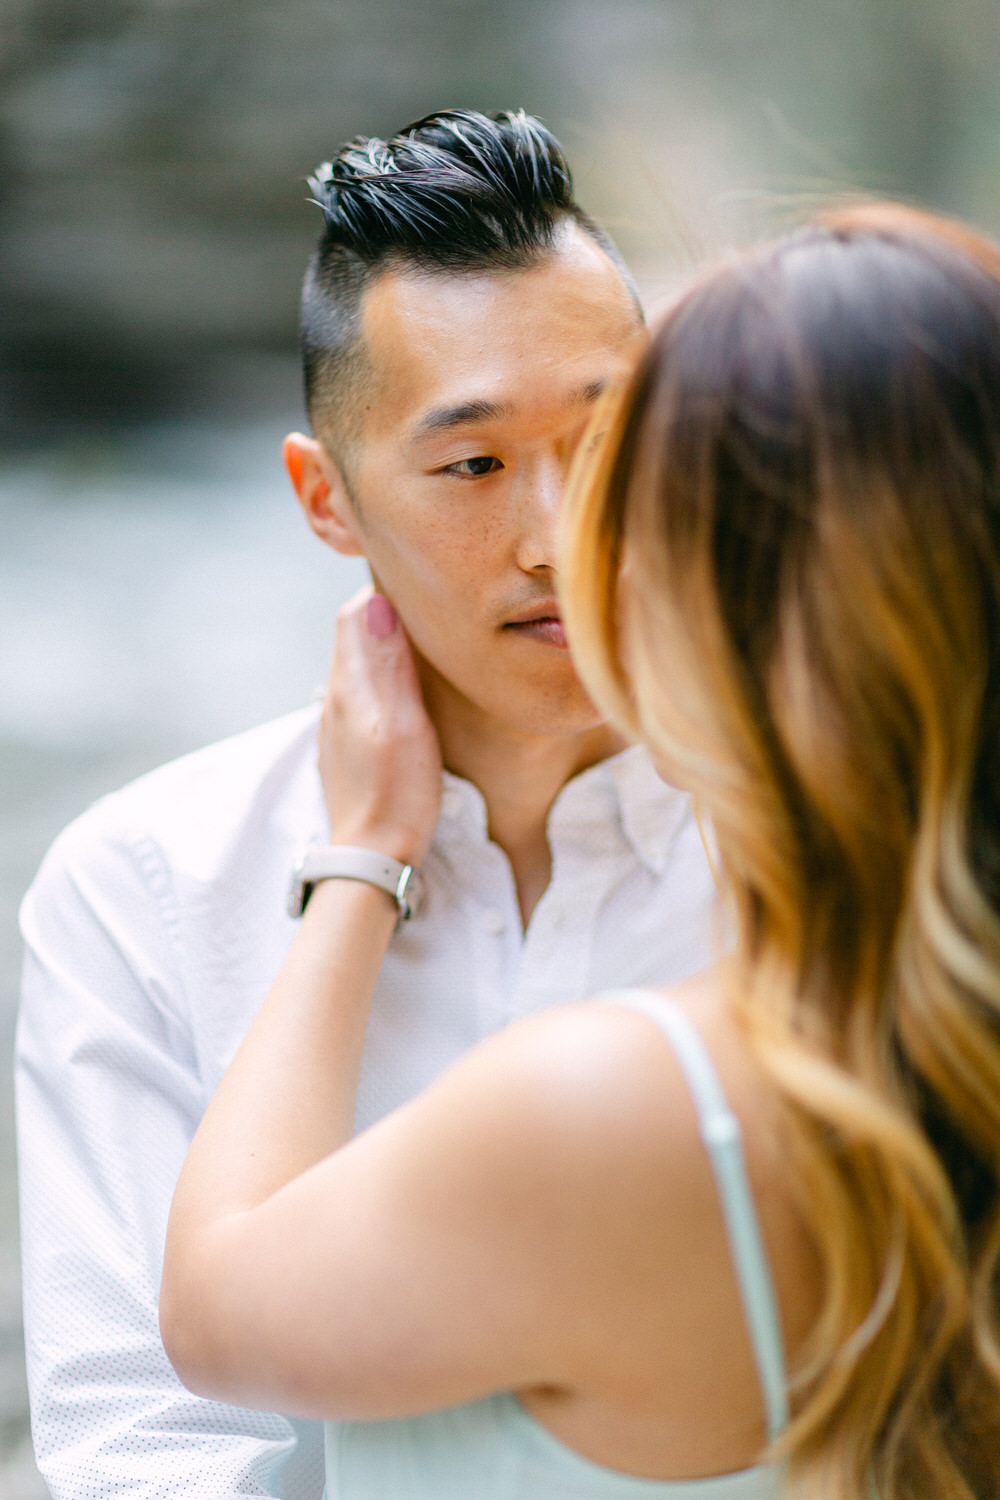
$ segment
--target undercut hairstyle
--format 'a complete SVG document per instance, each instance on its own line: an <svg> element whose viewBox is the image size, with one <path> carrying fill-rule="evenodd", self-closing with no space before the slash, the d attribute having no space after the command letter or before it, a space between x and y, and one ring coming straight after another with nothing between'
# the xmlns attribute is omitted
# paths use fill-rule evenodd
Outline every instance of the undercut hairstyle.
<svg viewBox="0 0 1000 1500"><path fill-rule="evenodd" d="M612 239L574 202L571 172L560 144L538 120L520 110L488 115L466 109L437 112L408 126L389 141L358 137L345 145L333 161L322 164L309 180L314 200L324 213L324 229L305 278L302 301L301 340L307 408L314 432L339 457L348 439L351 420L359 416L368 368L360 331L363 294L385 271L411 268L433 274L527 269L553 250L558 230L570 222L584 231L615 264L641 313L634 283Z"/></svg>

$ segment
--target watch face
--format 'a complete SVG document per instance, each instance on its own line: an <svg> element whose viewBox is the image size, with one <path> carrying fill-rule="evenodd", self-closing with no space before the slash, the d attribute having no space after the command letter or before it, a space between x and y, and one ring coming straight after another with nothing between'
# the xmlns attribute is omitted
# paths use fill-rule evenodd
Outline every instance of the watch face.
<svg viewBox="0 0 1000 1500"><path fill-rule="evenodd" d="M338 877L369 882L387 892L397 902L400 924L418 914L423 897L424 887L420 872L410 866L402 866L396 861L367 850L350 847L329 847L311 845L294 865L286 902L287 913L294 918L301 917L315 884L319 881Z"/></svg>
<svg viewBox="0 0 1000 1500"><path fill-rule="evenodd" d="M297 865L293 872L289 886L286 903L286 909L289 916L293 918L300 918L303 911L305 888L300 871L300 866Z"/></svg>
<svg viewBox="0 0 1000 1500"><path fill-rule="evenodd" d="M308 898L309 889L305 876L305 868L308 851L305 851L296 861L293 867L287 895L286 908L289 916L297 919L302 917Z"/></svg>
<svg viewBox="0 0 1000 1500"><path fill-rule="evenodd" d="M297 919L302 917L310 892L310 885L306 877L306 864L315 846L311 844L299 856L294 863L288 889L286 909L290 917Z"/></svg>
<svg viewBox="0 0 1000 1500"><path fill-rule="evenodd" d="M424 897L424 886L422 877L418 871L412 867L407 867L407 871L401 880L396 895L397 902L401 905L402 920L410 920L418 915Z"/></svg>

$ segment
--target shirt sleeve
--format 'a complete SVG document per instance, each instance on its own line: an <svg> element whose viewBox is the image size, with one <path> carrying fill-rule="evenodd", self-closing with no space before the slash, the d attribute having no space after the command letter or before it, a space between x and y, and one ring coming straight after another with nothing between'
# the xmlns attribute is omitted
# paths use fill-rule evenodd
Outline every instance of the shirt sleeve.
<svg viewBox="0 0 1000 1500"><path fill-rule="evenodd" d="M107 799L66 832L52 849L21 909L26 955L16 1054L16 1086L21 1185L26 1345L36 1459L55 1500L94 1500L125 1494L133 1500L216 1500L249 1495L317 1500L322 1488L321 1428L200 1399L184 1390L168 1363L159 1337L157 1306L167 1215L176 1178L204 1105L182 980L170 875L155 843L147 837L127 837L109 820Z"/></svg>

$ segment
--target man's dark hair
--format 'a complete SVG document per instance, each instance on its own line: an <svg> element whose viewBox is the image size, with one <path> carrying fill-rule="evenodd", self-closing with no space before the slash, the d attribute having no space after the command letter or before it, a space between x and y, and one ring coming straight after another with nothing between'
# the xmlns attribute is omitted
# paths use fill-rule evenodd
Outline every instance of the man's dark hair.
<svg viewBox="0 0 1000 1500"><path fill-rule="evenodd" d="M307 407L315 432L342 444L346 416L355 410L366 360L359 340L362 293L385 270L412 267L427 271L484 271L527 268L552 248L558 228L568 220L577 224L605 251L635 295L630 276L611 238L575 204L570 170L560 144L537 119L517 110L488 115L468 110L440 111L406 127L390 141L360 137L346 144L332 162L322 164L309 180L316 202L323 210L325 226L304 282L301 333Z"/></svg>

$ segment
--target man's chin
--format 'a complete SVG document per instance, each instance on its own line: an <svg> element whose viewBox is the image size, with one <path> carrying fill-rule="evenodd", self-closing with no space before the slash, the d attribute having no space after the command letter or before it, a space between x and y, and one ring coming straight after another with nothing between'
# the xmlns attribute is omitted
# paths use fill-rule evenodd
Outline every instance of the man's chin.
<svg viewBox="0 0 1000 1500"><path fill-rule="evenodd" d="M493 708L493 715L510 729L527 734L563 738L596 733L607 727L606 722L577 681L574 689L538 695L526 694L514 702L507 701Z"/></svg>
<svg viewBox="0 0 1000 1500"><path fill-rule="evenodd" d="M512 733L548 737L582 736L600 730L605 722L583 687L567 652L539 647L539 658L532 671L511 670L510 660L486 659L471 668L467 661L452 676L415 650L416 661L428 710L440 733L450 724L487 737Z"/></svg>

